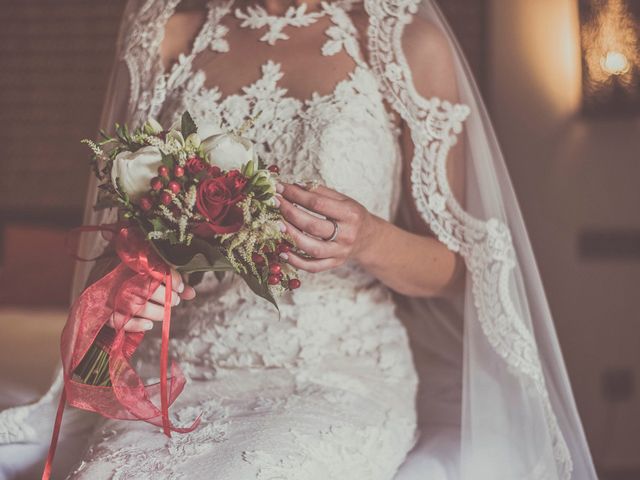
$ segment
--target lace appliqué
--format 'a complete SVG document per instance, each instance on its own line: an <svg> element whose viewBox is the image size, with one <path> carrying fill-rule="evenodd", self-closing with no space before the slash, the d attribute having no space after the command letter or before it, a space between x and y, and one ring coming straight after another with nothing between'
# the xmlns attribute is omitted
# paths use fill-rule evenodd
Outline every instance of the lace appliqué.
<svg viewBox="0 0 640 480"><path fill-rule="evenodd" d="M112 449L111 445L122 433L119 424L114 430L107 426L96 432L97 439L93 441L83 461L75 468L70 477L80 476L96 462L109 467L111 470L109 478L116 480L123 480L149 478L164 478L174 480L186 479L190 477L179 471L180 466L196 457L210 453L215 444L226 441L229 424L229 408L222 405L220 400L212 399L192 406L184 407L174 412L178 420L191 423L201 414L201 426L187 434L173 436L169 438L156 436L153 432L146 431L147 440L120 449Z"/></svg>
<svg viewBox="0 0 640 480"><path fill-rule="evenodd" d="M334 55L338 53L343 49L353 58L359 63L362 63L362 58L357 38L358 34L357 30L343 7L335 4L322 2L323 10L328 13L334 25L328 28L325 33L329 38L322 48L322 54L326 56Z"/></svg>
<svg viewBox="0 0 640 480"><path fill-rule="evenodd" d="M245 13L239 8L235 10L235 17L244 21L239 26L254 29L259 29L264 27L268 27L267 32L259 39L273 46L279 40L285 40L290 39L288 35L282 31L286 26L297 27L303 27L308 26L316 22L323 14L322 12L306 12L307 5L304 3L297 7L290 6L283 16L271 15L261 5L248 6Z"/></svg>
<svg viewBox="0 0 640 480"><path fill-rule="evenodd" d="M404 56L401 43L403 29L412 19L420 2L416 0L397 0L386 2L364 0L367 10L372 18L369 28L369 48L372 67L378 74L387 99L410 127L415 150L411 165L412 194L418 211L440 240L465 258L472 279L474 299L482 329L492 347L503 358L514 373L529 378L543 405L548 428L553 441L554 455L562 479L569 479L573 468L570 454L550 401L534 337L513 304L509 287L511 273L516 263L513 245L508 227L497 219L482 221L471 216L462 209L450 190L446 172L447 155L462 129L462 124L470 112L466 105L455 105L437 98L425 99L415 89L410 69Z"/></svg>

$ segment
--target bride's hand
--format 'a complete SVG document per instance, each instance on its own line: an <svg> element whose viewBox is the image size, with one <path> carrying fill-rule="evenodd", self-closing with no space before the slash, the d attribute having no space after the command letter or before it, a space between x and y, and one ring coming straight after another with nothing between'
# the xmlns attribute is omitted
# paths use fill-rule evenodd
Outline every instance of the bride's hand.
<svg viewBox="0 0 640 480"><path fill-rule="evenodd" d="M164 314L164 305L166 286L162 283L153 293L149 300L140 310L139 314L135 317L131 318L124 327L124 330L130 332L138 332L150 330L153 326L153 322L159 322L163 320ZM178 305L181 300L191 300L196 296L195 291L192 287L185 283L181 275L176 271L172 269L172 280L171 284L172 292L172 306ZM137 309L144 300L143 298L135 298L131 300L133 304L133 310ZM114 318L112 317L106 324L114 329ZM123 314L115 313L117 321L117 316Z"/></svg>
<svg viewBox="0 0 640 480"><path fill-rule="evenodd" d="M376 227L376 218L363 206L355 200L327 187L320 186L310 189L296 185L283 183L277 186L277 203L285 220L286 230L298 248L314 258L308 259L291 252L283 255L284 259L293 266L299 269L314 273L336 268L349 259L358 259L370 242ZM319 218L305 211L304 208L328 218ZM334 240L328 241L334 234L337 227L337 234Z"/></svg>

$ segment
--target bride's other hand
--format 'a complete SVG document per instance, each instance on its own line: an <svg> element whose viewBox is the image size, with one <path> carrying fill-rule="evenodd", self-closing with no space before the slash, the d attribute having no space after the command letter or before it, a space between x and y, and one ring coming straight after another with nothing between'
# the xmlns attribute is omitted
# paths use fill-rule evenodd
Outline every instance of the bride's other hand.
<svg viewBox="0 0 640 480"><path fill-rule="evenodd" d="M390 288L401 294L420 297L443 296L457 292L464 279L463 268L456 255L434 237L407 231L371 213L361 204L349 197L324 186L313 188L289 184L277 185L279 207L285 221L286 230L297 247L313 258L307 258L290 251L284 260L299 269L314 273L334 269L351 258Z"/></svg>
<svg viewBox="0 0 640 480"><path fill-rule="evenodd" d="M130 319L124 327L124 330L128 332L138 332L147 331L153 328L153 322L161 322L164 317L164 305L166 285L163 283L155 290L150 298L140 310L137 316ZM194 288L185 283L183 278L176 270L172 269L172 279L171 286L172 290L171 305L175 306L179 304L181 300L190 300L194 298L196 294ZM132 298L132 307L134 310L140 308L140 305L144 302L144 298ZM122 314L114 313L115 319L112 317L106 324L114 329L117 321Z"/></svg>
<svg viewBox="0 0 640 480"><path fill-rule="evenodd" d="M277 186L277 203L285 220L286 230L298 248L314 258L305 258L292 252L284 254L288 263L299 269L314 273L336 268L349 259L357 259L365 250L376 227L377 219L361 204L349 197L324 186L309 188L284 183ZM327 218L322 218L309 212L313 212ZM335 239L329 241L335 232Z"/></svg>

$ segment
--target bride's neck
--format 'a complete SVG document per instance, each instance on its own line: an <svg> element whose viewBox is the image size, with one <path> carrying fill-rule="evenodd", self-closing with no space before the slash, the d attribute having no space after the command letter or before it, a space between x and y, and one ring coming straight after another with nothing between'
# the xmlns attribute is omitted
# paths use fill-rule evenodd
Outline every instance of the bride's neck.
<svg viewBox="0 0 640 480"><path fill-rule="evenodd" d="M291 6L299 6L303 4L307 4L307 10L310 11L316 10L319 6L322 0L261 0L265 8L270 14L275 15L281 15L285 13L287 9Z"/></svg>

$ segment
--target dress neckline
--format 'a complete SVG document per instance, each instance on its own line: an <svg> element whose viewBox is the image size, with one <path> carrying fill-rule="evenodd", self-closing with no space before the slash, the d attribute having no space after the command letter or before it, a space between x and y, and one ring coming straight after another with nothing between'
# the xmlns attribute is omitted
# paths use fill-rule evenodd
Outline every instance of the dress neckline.
<svg viewBox="0 0 640 480"><path fill-rule="evenodd" d="M235 17L242 22L238 25L242 28L258 29L268 28L260 40L274 46L278 40L286 40L290 37L283 31L285 27L303 28L314 24L322 17L335 15L336 9L348 12L356 2L362 0L336 0L331 2L321 1L318 10L308 11L306 2L296 6L289 6L283 14L273 14L268 12L265 7L259 4L248 5L243 8L237 7L234 12Z"/></svg>

